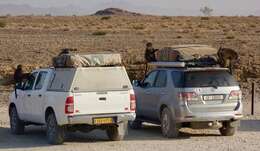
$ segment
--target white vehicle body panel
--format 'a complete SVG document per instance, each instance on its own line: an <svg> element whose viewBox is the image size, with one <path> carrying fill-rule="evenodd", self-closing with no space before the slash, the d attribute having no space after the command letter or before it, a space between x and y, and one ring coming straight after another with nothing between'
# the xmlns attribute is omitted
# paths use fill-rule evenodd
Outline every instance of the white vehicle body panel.
<svg viewBox="0 0 260 151"><path fill-rule="evenodd" d="M45 115L47 108L52 108L55 113L56 118L59 125L73 124L70 120L71 118L76 117L77 121L75 124L91 124L91 122L84 121L83 119L90 119L90 120L96 116L101 116L99 115L108 116L113 113L113 117L121 117L117 119L128 120L133 120L135 117L135 112L130 112L130 94L134 93L129 79L124 68L125 67L99 67L98 71L105 70L109 68L109 70L117 70L123 74L118 76L124 75L127 77L123 77L124 82L120 81L123 85L130 84L127 88L112 90L102 89L102 87L97 87L96 91L81 91L74 88L73 82L75 81L75 77L77 77L77 82L83 83L87 75L81 73L80 76L84 76L84 78L76 76L77 70L94 70L93 68L77 69L41 69L33 71L38 72L37 76L41 72L46 72L47 74L43 83L41 89L36 90L35 85L37 82L37 80L34 82L32 90L25 90L17 89L16 92L13 92L10 97L10 104L14 104L17 109L18 113L20 119L25 121L34 123L45 124ZM68 96L74 96L74 114L65 114L65 101ZM54 87L51 89L52 83L55 83ZM121 77L115 77L111 80L113 80ZM104 76L109 75L108 71ZM56 75L59 79L54 79ZM62 82L58 81L54 81L61 79ZM94 79L98 81L98 78Z"/></svg>

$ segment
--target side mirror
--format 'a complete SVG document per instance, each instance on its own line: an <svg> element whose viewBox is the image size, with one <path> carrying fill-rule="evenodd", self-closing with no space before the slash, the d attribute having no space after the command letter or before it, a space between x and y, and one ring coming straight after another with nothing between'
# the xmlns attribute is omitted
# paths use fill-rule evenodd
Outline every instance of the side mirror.
<svg viewBox="0 0 260 151"><path fill-rule="evenodd" d="M19 90L23 90L23 84L25 83L20 83L15 85L15 89Z"/></svg>
<svg viewBox="0 0 260 151"><path fill-rule="evenodd" d="M144 88L148 88L151 87L150 83L142 83L142 87Z"/></svg>
<svg viewBox="0 0 260 151"><path fill-rule="evenodd" d="M138 80L133 80L132 83L134 87L138 87L141 86L141 82Z"/></svg>

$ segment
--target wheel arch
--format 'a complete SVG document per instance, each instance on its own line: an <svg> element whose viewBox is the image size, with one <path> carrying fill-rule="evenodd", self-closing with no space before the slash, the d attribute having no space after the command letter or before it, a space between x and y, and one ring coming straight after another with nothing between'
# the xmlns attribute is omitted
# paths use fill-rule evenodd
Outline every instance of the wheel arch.
<svg viewBox="0 0 260 151"><path fill-rule="evenodd" d="M53 112L56 117L54 109L52 109L54 108L50 106L46 108L45 113L45 123L49 114L50 116L51 112L52 114Z"/></svg>
<svg viewBox="0 0 260 151"><path fill-rule="evenodd" d="M8 111L9 109L9 112L8 112L10 116L11 109L14 107L16 108L16 107L15 103L11 102L13 103L10 103Z"/></svg>
<svg viewBox="0 0 260 151"><path fill-rule="evenodd" d="M161 120L161 116L163 109L169 107L164 103L160 105L159 111L159 115L157 116L159 116L159 120Z"/></svg>

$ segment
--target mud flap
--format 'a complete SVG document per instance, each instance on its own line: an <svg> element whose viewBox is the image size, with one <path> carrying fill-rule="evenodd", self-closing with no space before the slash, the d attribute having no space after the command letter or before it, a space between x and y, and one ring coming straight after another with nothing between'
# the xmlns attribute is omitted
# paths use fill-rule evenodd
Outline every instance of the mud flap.
<svg viewBox="0 0 260 151"><path fill-rule="evenodd" d="M128 122L126 121L124 122L122 122L118 124L118 131L119 135L127 135L128 133Z"/></svg>
<svg viewBox="0 0 260 151"><path fill-rule="evenodd" d="M235 120L237 121L231 121L230 123L230 127L239 127L240 125L240 120Z"/></svg>

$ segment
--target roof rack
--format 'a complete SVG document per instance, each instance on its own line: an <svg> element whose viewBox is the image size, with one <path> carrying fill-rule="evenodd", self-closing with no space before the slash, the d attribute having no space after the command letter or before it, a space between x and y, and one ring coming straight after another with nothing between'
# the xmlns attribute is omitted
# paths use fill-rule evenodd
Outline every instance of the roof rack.
<svg viewBox="0 0 260 151"><path fill-rule="evenodd" d="M167 67L180 68L191 67L195 68L197 67L201 68L201 67L205 68L210 67L219 67L219 65L215 63L208 62L208 63L197 61L186 61L170 62L162 62L158 61L160 62L151 62L147 64L151 66L162 67Z"/></svg>
<svg viewBox="0 0 260 151"><path fill-rule="evenodd" d="M147 64L151 66L164 67L171 67L182 68L186 67L186 63L184 62L151 62Z"/></svg>

